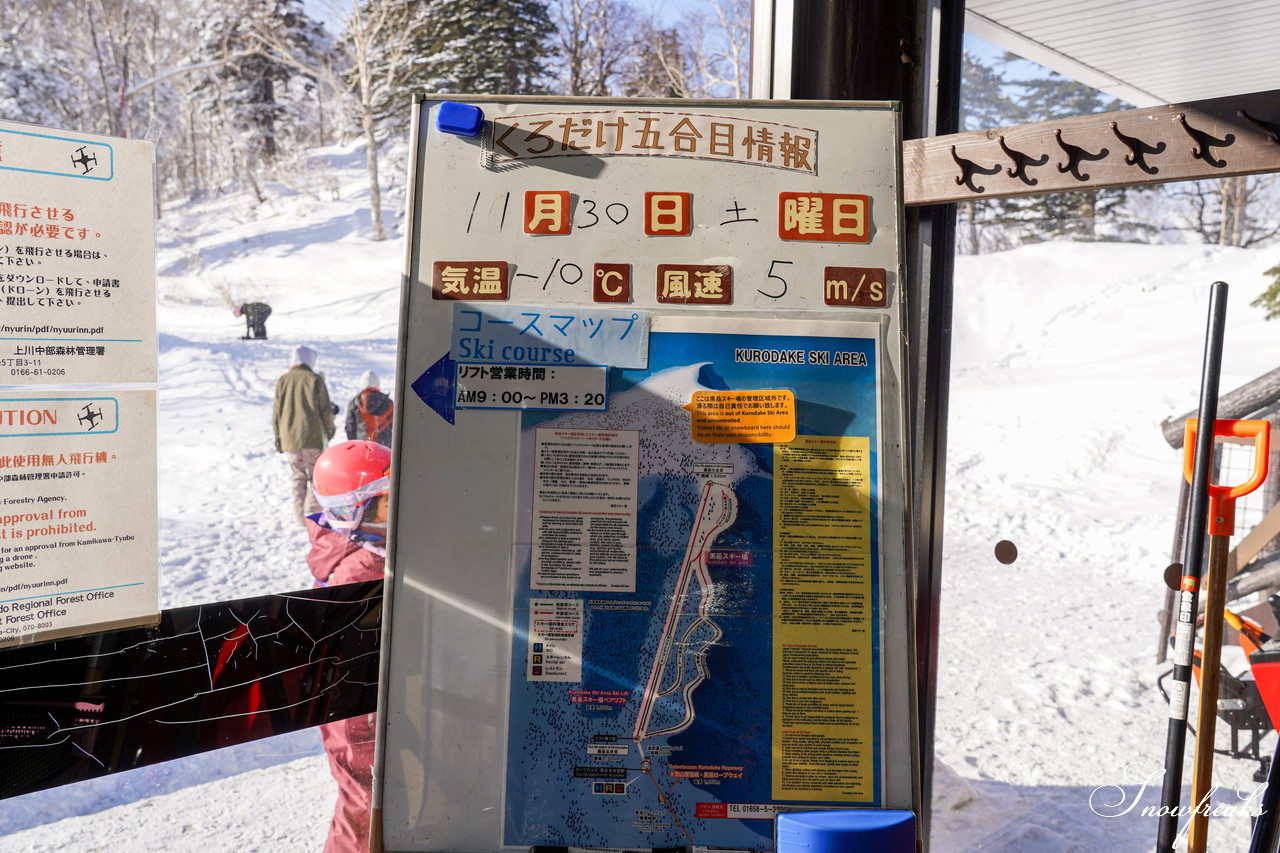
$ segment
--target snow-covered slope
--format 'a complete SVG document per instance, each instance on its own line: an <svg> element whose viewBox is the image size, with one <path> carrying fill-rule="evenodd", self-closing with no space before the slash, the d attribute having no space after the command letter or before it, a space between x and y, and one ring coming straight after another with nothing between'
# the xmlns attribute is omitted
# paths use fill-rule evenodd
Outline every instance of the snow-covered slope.
<svg viewBox="0 0 1280 853"><path fill-rule="evenodd" d="M1196 407L1209 283L1221 279L1232 285L1222 388L1231 389L1277 366L1276 329L1249 306L1277 252L1181 246L1049 243L1000 254L959 259L956 286L936 738L938 759L932 849L940 853L1149 850L1157 825L1139 809L1158 801L1158 781L1129 809L1162 762L1167 713L1155 685L1156 612L1163 600L1162 573L1170 558L1180 463L1158 429L1161 420ZM321 151L324 178L297 194L277 185L268 205L251 205L240 195L166 211L160 242L160 420L162 604L166 607L307 587L304 533L292 523L284 463L273 451L269 417L273 385L299 342L316 346L333 395L345 408L361 372L372 368L392 388L401 257L399 240L369 241L358 151ZM321 844L335 792L314 732L300 733L5 802L0 809L0 852L134 850L199 851L315 851ZM247 341L230 305L253 299L272 304L268 341ZM1213 821L1209 850L1234 852L1247 846L1248 819L1231 815ZM1227 788L1251 792L1253 766L1220 757L1216 777ZM991 549L1001 538L1015 542L1021 556L1011 566L998 563Z"/></svg>

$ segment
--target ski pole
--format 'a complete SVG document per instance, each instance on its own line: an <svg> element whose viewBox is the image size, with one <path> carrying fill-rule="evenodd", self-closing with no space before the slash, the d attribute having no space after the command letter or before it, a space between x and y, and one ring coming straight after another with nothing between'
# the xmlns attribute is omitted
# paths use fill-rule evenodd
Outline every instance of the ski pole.
<svg viewBox="0 0 1280 853"><path fill-rule="evenodd" d="M1206 518L1209 475L1213 441L1212 429L1201 432L1196 443L1194 468L1184 544L1183 566L1175 634L1175 652L1170 694L1168 729L1156 853L1172 853L1177 834L1186 733L1194 637L1204 540L1202 519ZM1198 418L1210 422L1216 421L1218 392L1226 308L1227 284L1216 281L1211 287Z"/></svg>
<svg viewBox="0 0 1280 853"><path fill-rule="evenodd" d="M1226 573L1230 539L1234 531L1235 500L1256 490L1266 478L1268 463L1270 423L1264 420L1216 420L1212 431L1215 437L1254 438L1254 466L1250 478L1237 486L1208 485L1209 509L1206 531L1209 537L1210 552L1206 590L1205 626L1202 653L1200 695L1198 704L1196 745L1193 764L1192 807L1187 853L1204 853L1207 843L1208 813L1207 804L1211 794L1222 638L1227 578ZM1188 419L1186 426L1186 448L1195 443L1197 427L1196 420ZM1189 454L1184 455L1184 473L1190 480L1193 464Z"/></svg>

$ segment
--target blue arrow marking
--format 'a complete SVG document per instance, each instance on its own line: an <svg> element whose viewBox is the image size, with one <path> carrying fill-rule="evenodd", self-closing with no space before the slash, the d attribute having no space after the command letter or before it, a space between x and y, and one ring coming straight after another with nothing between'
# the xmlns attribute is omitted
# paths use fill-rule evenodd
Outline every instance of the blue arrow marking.
<svg viewBox="0 0 1280 853"><path fill-rule="evenodd" d="M455 424L455 364L447 352L411 384L411 388L429 407L435 411L451 425Z"/></svg>

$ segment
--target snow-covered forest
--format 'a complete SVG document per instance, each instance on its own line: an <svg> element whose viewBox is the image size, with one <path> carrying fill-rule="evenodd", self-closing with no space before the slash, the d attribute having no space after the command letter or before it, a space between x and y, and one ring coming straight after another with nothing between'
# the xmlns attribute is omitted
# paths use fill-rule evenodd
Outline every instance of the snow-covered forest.
<svg viewBox="0 0 1280 853"><path fill-rule="evenodd" d="M663 16L647 5L619 0L421 0L412 4L390 0L28 0L0 3L0 117L53 127L149 139L157 144L157 188L162 202L245 188L265 202L268 182L297 180L308 170L307 149L357 140L365 144L374 239L392 236L381 216L380 193L399 179L398 169L380 164L381 147L406 134L411 91L530 94L708 97L745 97L750 25L750 0L701 0ZM307 179L332 188L332 178L311 174Z"/></svg>
<svg viewBox="0 0 1280 853"><path fill-rule="evenodd" d="M364 143L373 239L395 237L394 224L383 221L381 195L402 179L401 162L383 163L383 151L406 135L411 91L608 96L744 97L748 96L751 0L511 0L498 4L481 0L174 0L29 0L0 4L0 117L60 128L151 139L157 144L157 188L162 202L245 189L264 202L272 180L333 194L335 179L306 159L307 150L329 144ZM1280 235L1280 196L1273 176L1250 176L1177 184L1141 190L1112 189L1051 194L1021 199L961 203L958 251L979 254L1057 237L1162 243L1187 241L1243 247L1265 244ZM963 128L975 130L1123 109L1128 105L1009 54L978 48L964 56Z"/></svg>

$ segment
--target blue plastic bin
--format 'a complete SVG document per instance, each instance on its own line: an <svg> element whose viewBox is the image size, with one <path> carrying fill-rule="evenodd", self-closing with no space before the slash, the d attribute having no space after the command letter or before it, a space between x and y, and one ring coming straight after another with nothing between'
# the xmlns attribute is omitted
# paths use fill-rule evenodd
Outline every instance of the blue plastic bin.
<svg viewBox="0 0 1280 853"><path fill-rule="evenodd" d="M907 810L851 809L780 813L776 822L776 853L915 853L916 835L914 813Z"/></svg>

